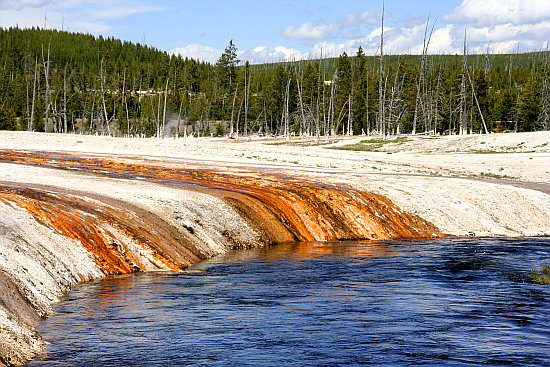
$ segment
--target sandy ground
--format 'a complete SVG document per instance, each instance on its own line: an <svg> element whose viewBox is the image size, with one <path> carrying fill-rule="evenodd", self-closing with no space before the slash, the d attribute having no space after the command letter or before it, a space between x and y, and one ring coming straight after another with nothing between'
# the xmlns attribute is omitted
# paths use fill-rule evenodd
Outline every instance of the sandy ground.
<svg viewBox="0 0 550 367"><path fill-rule="evenodd" d="M130 139L95 136L13 132L0 132L0 149L64 151L182 158L202 162L221 163L250 167L254 166L285 167L333 172L395 173L490 178L498 178L531 182L550 183L550 132L433 137L420 136L408 139L403 143L387 143L376 152L362 152L328 149L335 146L349 144L376 137L357 137L335 138L329 140L330 144L324 139L319 141L320 145L306 146L303 140L289 142L258 139L237 141L224 139L192 138L171 139Z"/></svg>

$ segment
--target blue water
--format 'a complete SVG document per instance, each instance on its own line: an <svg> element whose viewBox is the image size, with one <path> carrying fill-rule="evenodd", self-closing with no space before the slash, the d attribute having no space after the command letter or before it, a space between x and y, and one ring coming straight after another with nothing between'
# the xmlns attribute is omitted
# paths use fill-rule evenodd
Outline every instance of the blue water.
<svg viewBox="0 0 550 367"><path fill-rule="evenodd" d="M527 276L530 269L550 264L550 239L487 239L470 238L424 241L311 243L298 243L238 252L200 264L186 274L143 274L109 279L76 287L55 308L55 314L39 326L39 331L51 345L28 366L293 366L428 365L467 366L477 365L508 366L550 366L550 286L530 284Z"/></svg>

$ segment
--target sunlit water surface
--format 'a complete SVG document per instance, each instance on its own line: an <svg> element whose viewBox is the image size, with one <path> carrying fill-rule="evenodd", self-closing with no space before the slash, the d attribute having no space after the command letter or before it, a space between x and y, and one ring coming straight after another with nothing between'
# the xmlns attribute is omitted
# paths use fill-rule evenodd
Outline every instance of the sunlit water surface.
<svg viewBox="0 0 550 367"><path fill-rule="evenodd" d="M527 277L529 270L550 263L550 239L467 238L424 241L312 243L299 243L239 252L198 265L188 274L148 274L104 280L76 287L55 308L55 314L39 326L39 331L50 344L46 351L28 366L295 366L430 365L468 366L475 365L550 366L550 286L530 284Z"/></svg>

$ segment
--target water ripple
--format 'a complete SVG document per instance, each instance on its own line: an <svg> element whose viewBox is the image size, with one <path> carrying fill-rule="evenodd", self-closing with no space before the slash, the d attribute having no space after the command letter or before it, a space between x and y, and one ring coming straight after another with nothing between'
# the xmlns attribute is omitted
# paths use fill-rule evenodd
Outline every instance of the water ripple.
<svg viewBox="0 0 550 367"><path fill-rule="evenodd" d="M545 238L515 239L490 238L482 239L469 238L425 241L379 242L300 243L239 252L198 265L191 274L142 274L130 277L113 278L80 286L69 293L55 308L55 314L41 325L39 331L50 344L45 352L28 366L298 366L425 365L463 366L480 365L507 366L550 366L550 287L527 282L528 270L550 263L550 240Z"/></svg>

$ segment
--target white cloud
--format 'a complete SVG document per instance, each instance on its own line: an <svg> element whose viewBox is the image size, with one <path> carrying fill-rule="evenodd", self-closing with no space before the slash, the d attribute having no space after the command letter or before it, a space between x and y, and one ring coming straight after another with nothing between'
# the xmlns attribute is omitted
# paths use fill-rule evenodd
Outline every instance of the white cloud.
<svg viewBox="0 0 550 367"><path fill-rule="evenodd" d="M463 0L461 5L442 18L449 24L446 28L448 35L454 41L448 42L457 46L462 39L466 28L469 48L470 52L477 53L486 52L488 46L494 52L499 53L516 52L518 48L522 51L533 51L543 49L550 36L550 1L546 0ZM437 35L443 37L443 32Z"/></svg>
<svg viewBox="0 0 550 367"><path fill-rule="evenodd" d="M511 40L509 41L504 41L500 42L490 43L489 48L491 53L501 54L506 53L514 52L517 51L520 44L518 41ZM475 48L473 52L477 53L481 53L483 52L481 44L479 47Z"/></svg>
<svg viewBox="0 0 550 367"><path fill-rule="evenodd" d="M64 31L75 32L87 33L94 34L103 34L107 33L112 30L111 26L103 22L93 22L82 20L74 22L68 22L66 17L60 20L65 22L64 27ZM58 20L57 24L60 24Z"/></svg>
<svg viewBox="0 0 550 367"><path fill-rule="evenodd" d="M162 7L144 6L138 7L129 5L116 7L111 7L90 12L97 19L114 19L127 17L135 14L166 10L166 8Z"/></svg>
<svg viewBox="0 0 550 367"><path fill-rule="evenodd" d="M331 23L321 22L314 24L309 22L304 23L297 27L293 25L291 25L281 32L282 36L289 39L304 40L317 40L326 39L332 37L334 32L348 29L353 27L357 27L365 24L370 25L374 24L379 21L372 17L370 12L361 12L359 13L350 13L339 19Z"/></svg>
<svg viewBox="0 0 550 367"><path fill-rule="evenodd" d="M0 0L0 9L20 10L24 8L40 8L45 7L51 5L57 5L59 1L55 0Z"/></svg>
<svg viewBox="0 0 550 367"><path fill-rule="evenodd" d="M344 52L352 54L357 50L354 46L357 40L352 40L341 43L325 42L318 43L313 46L307 54L309 58L317 58L324 57L322 58L331 57L336 57L340 55Z"/></svg>
<svg viewBox="0 0 550 367"><path fill-rule="evenodd" d="M345 16L340 20L337 23L341 28L353 26L365 23L370 25L377 24L381 21L380 20L372 16L371 12L366 11L359 13L350 13Z"/></svg>
<svg viewBox="0 0 550 367"><path fill-rule="evenodd" d="M239 59L244 61L248 61L254 64L261 63L267 63L288 61L304 59L304 55L299 51L295 49L282 46L271 47L263 46L256 47L239 52Z"/></svg>
<svg viewBox="0 0 550 367"><path fill-rule="evenodd" d="M533 23L549 19L550 17L550 1L545 0L463 0L461 4L451 13L445 16L444 20L449 23L458 23L476 26L507 24L518 24Z"/></svg>
<svg viewBox="0 0 550 367"><path fill-rule="evenodd" d="M24 28L36 26L54 29L63 29L69 31L96 34L105 34L113 31L110 21L114 19L129 17L136 14L164 10L166 9L156 6L141 5L144 1L132 0L0 0L0 27L18 26Z"/></svg>
<svg viewBox="0 0 550 367"><path fill-rule="evenodd" d="M46 19L46 28L61 28L61 24L63 23L63 16L61 12L51 11L46 12L43 8L29 8L22 11L14 9L5 10L1 10L1 14L2 20L0 24L1 27L18 26L22 28L37 26L43 27Z"/></svg>
<svg viewBox="0 0 550 367"><path fill-rule="evenodd" d="M463 0L461 4L450 13L443 17L443 24L438 24L433 31L428 50L432 54L449 54L462 53L464 30L467 29L467 40L470 53L485 53L489 46L492 52L503 53L521 51L530 51L543 49L550 38L550 0ZM362 46L367 54L378 54L381 28L372 28L380 21L368 13L358 13L345 16L332 23L320 23L323 27L315 30L331 29L331 33L317 32L318 38L309 37L319 41L311 47L309 52L303 54L305 58L315 54L319 55L322 49L325 56L337 56L343 52L354 54L358 47ZM385 52L392 54L421 54L425 24L416 20L410 24L406 23L392 24L391 18L386 18L385 37ZM354 24L369 25L358 31L352 28ZM337 33L347 27L352 31ZM304 33L309 29L302 24ZM329 43L329 39L336 40ZM327 36L340 36L331 38Z"/></svg>
<svg viewBox="0 0 550 367"><path fill-rule="evenodd" d="M271 47L265 46L258 46L253 48L243 50L238 52L238 59L242 61L248 61L253 64L291 61L303 59L308 56L295 49L282 46ZM184 47L171 50L167 53L181 56L214 63L218 60L223 51L207 46L199 44L191 44Z"/></svg>
<svg viewBox="0 0 550 367"><path fill-rule="evenodd" d="M421 54L422 50L425 27L425 25L417 25L409 28L396 28L385 30L385 52L392 54L408 53L413 54Z"/></svg>
<svg viewBox="0 0 550 367"><path fill-rule="evenodd" d="M545 49L550 37L550 0L487 0L481 1L463 0L461 5L452 12L443 17L444 21L436 25L429 43L428 54L462 54L464 31L466 28L469 53L486 53L488 48L494 53L522 52ZM367 55L378 55L381 30L378 19L365 12L347 15L331 23L305 23L298 27L288 27L282 35L289 38L318 42L311 44L307 52L294 52L294 58L310 59L321 57L336 57L345 52L353 56L361 45ZM390 54L421 54L426 24L418 19L397 25L387 18L387 24L385 28L385 53ZM264 47L253 52L245 52L242 56L255 55L280 55L280 60L289 60L282 54L278 54L270 47ZM352 28L360 24L362 28ZM340 32L347 29L350 31Z"/></svg>
<svg viewBox="0 0 550 367"><path fill-rule="evenodd" d="M218 50L212 47L202 45L198 44L191 44L181 48L176 48L167 52L170 54L178 55L184 58L186 57L200 60L207 61L212 63L216 62L220 55L222 54L223 50Z"/></svg>
<svg viewBox="0 0 550 367"><path fill-rule="evenodd" d="M454 25L448 25L444 27L434 30L434 31L430 40L429 48L428 49L429 53L438 54L454 54L461 53L460 46L457 46L459 41L455 38L456 31Z"/></svg>
<svg viewBox="0 0 550 367"><path fill-rule="evenodd" d="M297 28L294 26L290 26L285 29L282 33L283 37L291 39L304 40L317 40L327 38L330 34L333 31L338 27L334 24L330 24L322 23L315 25L311 23L304 23Z"/></svg>

